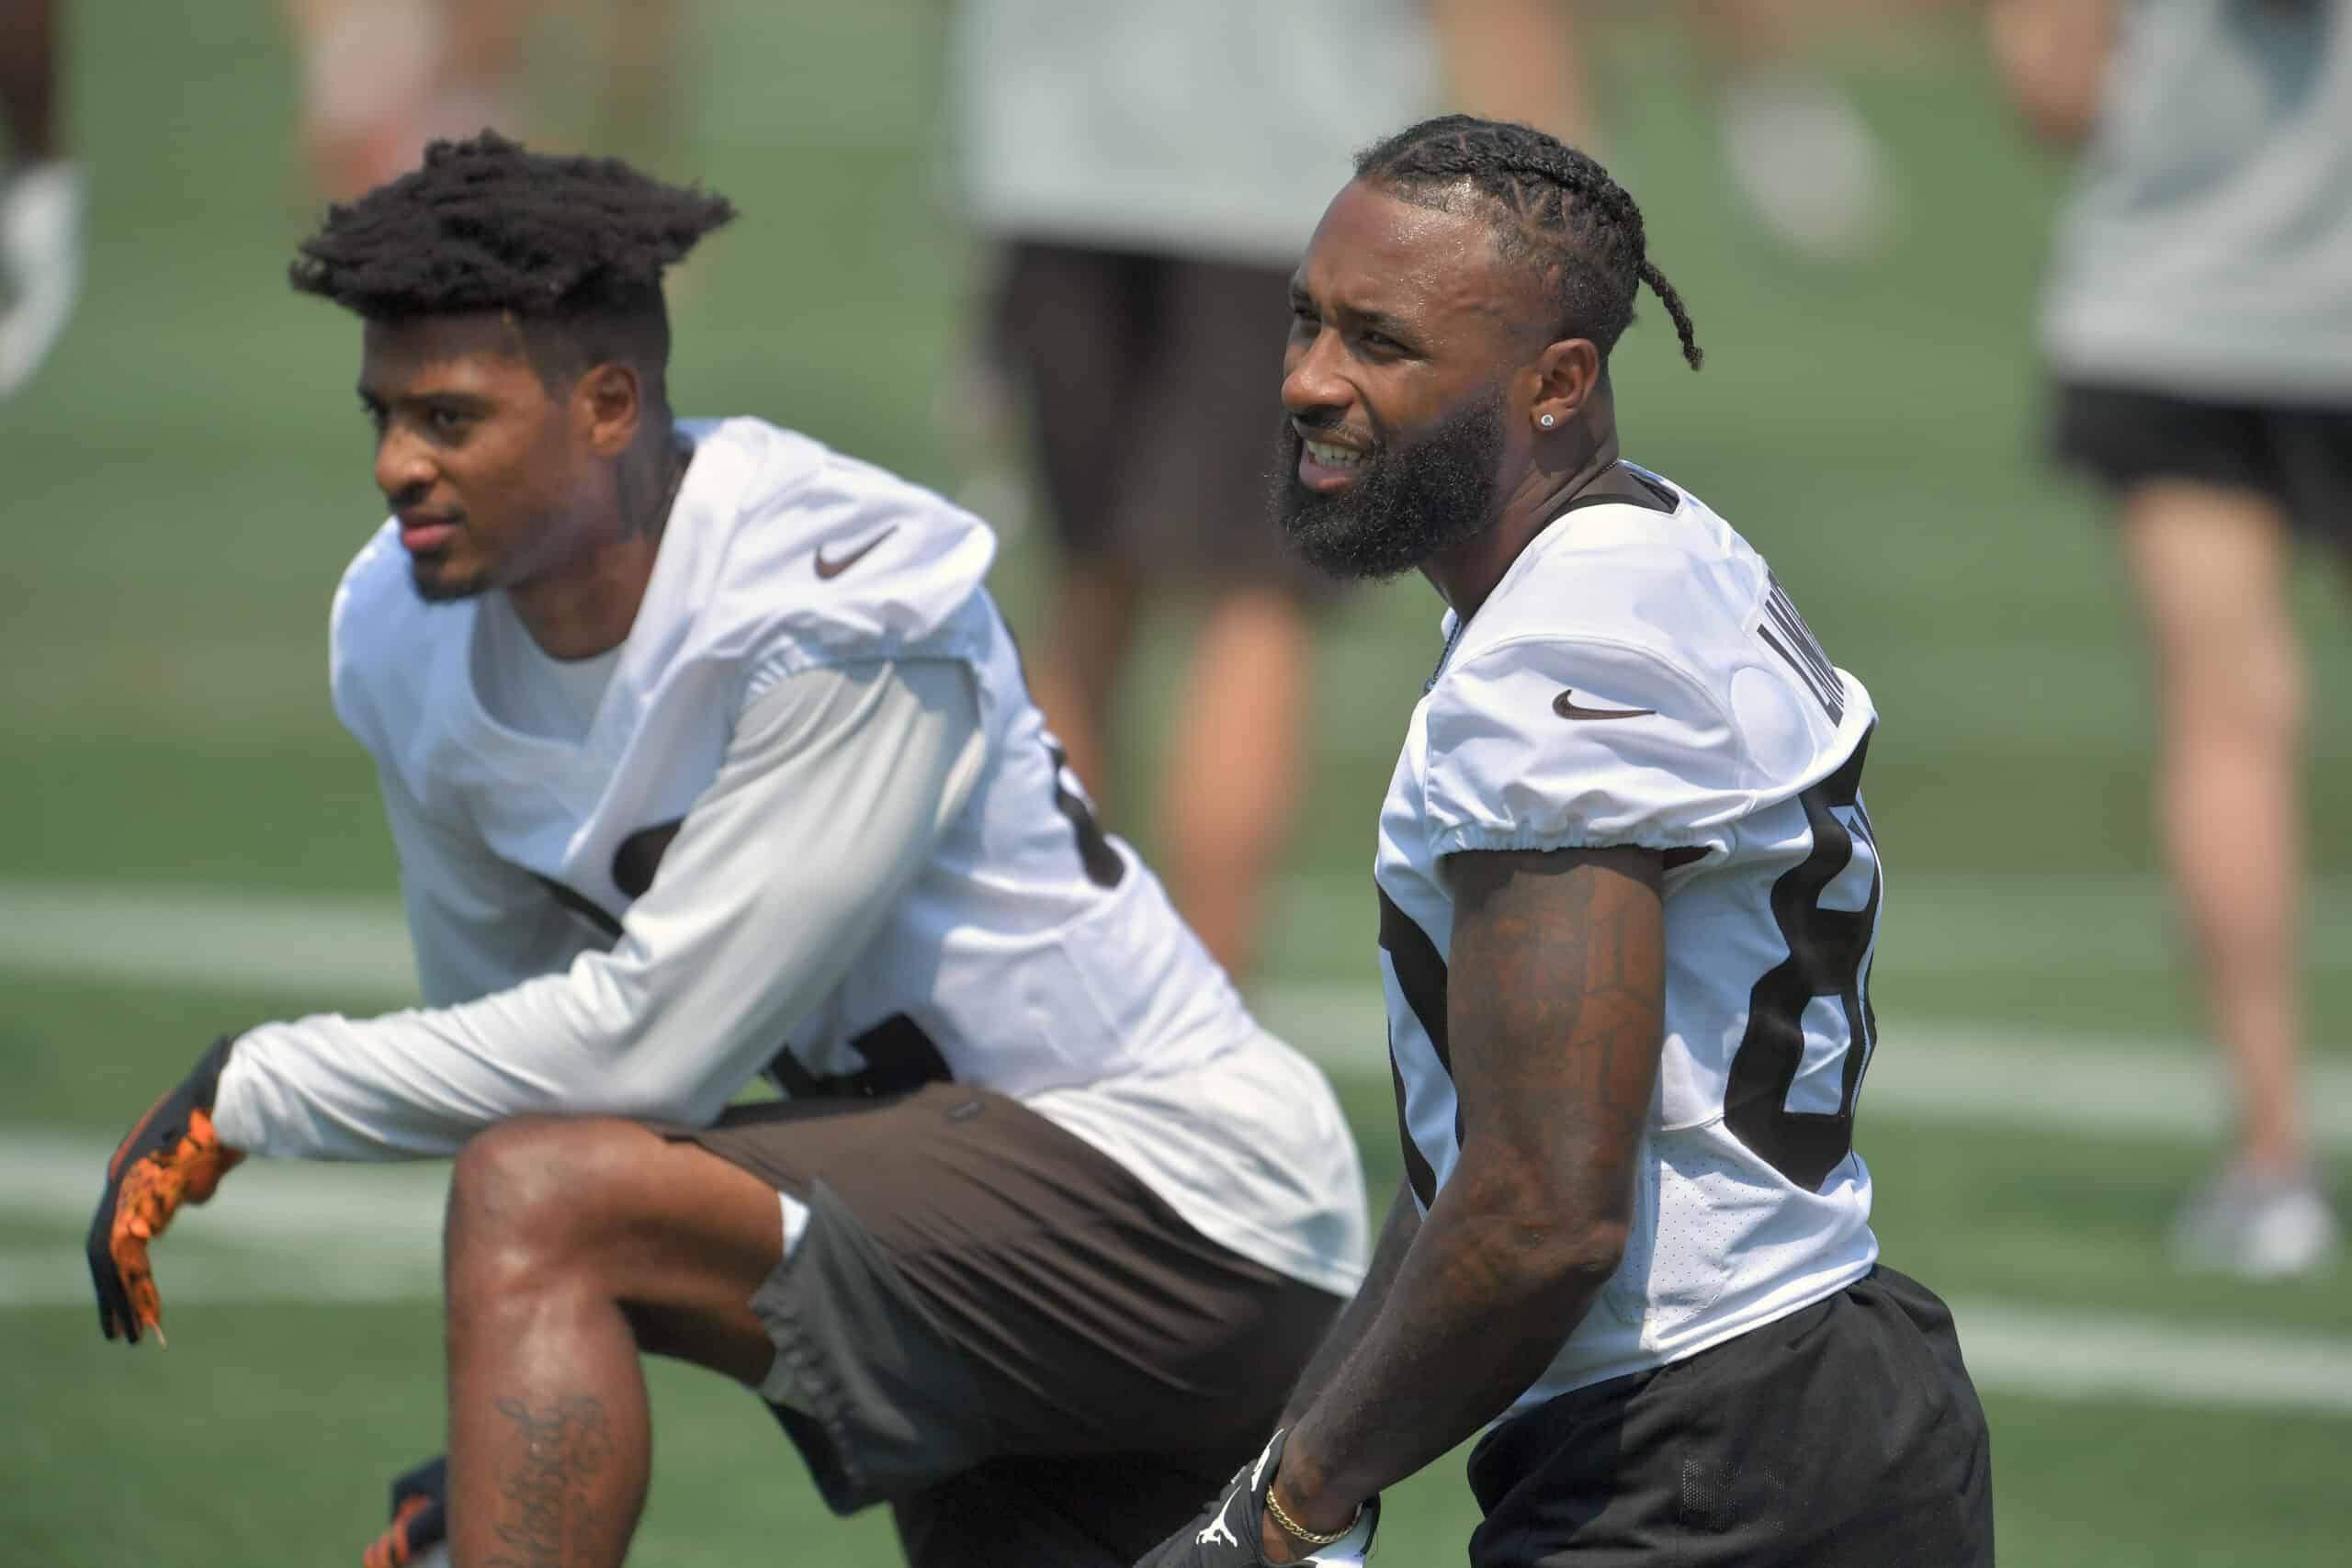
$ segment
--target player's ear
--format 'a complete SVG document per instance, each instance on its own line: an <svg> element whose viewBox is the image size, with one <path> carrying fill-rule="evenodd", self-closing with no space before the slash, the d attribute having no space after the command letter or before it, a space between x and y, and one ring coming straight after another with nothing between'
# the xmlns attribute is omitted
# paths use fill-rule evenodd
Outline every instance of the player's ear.
<svg viewBox="0 0 2352 1568"><path fill-rule="evenodd" d="M643 410L643 386L638 370L621 361L608 361L590 367L574 389L574 411L584 425L591 448L599 457L616 458L635 441Z"/></svg>
<svg viewBox="0 0 2352 1568"><path fill-rule="evenodd" d="M1578 337L1557 340L1544 346L1532 367L1535 381L1528 419L1542 432L1566 428L1593 397L1602 381L1603 368L1598 347L1589 339Z"/></svg>

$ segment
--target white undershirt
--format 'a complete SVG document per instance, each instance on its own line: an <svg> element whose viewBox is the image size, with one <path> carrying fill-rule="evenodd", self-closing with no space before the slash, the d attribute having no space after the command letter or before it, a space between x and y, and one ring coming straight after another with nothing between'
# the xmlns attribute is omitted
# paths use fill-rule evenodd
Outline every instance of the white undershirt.
<svg viewBox="0 0 2352 1568"><path fill-rule="evenodd" d="M504 594L486 594L478 611L471 668L477 691L485 710L502 725L523 734L575 744L586 739L625 644L584 659L565 660L550 657L538 648Z"/></svg>

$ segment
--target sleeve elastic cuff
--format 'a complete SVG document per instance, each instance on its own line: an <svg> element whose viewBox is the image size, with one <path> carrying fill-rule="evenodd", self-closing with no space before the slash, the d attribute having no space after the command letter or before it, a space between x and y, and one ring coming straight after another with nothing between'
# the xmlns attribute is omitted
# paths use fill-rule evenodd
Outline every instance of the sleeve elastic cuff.
<svg viewBox="0 0 2352 1568"><path fill-rule="evenodd" d="M1575 828L1550 829L1464 825L1441 830L1430 837L1430 852L1433 859L1464 852L1542 852L1631 848L1663 852L1687 848L1714 849L1722 843L1718 835L1702 830L1661 829L1650 826L1617 832Z"/></svg>

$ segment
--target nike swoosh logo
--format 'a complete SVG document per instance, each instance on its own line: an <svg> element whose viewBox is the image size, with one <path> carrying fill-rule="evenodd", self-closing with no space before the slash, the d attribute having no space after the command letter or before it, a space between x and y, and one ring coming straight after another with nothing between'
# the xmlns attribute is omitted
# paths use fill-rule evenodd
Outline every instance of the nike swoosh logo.
<svg viewBox="0 0 2352 1568"><path fill-rule="evenodd" d="M821 547L815 553L813 570L820 580L831 580L851 568L894 533L897 525L891 525L860 547L837 559L828 560Z"/></svg>
<svg viewBox="0 0 2352 1568"><path fill-rule="evenodd" d="M1657 710L1608 709L1581 706L1574 702L1572 691L1564 689L1553 701L1553 710L1561 717L1575 720L1600 720L1623 719L1653 716Z"/></svg>

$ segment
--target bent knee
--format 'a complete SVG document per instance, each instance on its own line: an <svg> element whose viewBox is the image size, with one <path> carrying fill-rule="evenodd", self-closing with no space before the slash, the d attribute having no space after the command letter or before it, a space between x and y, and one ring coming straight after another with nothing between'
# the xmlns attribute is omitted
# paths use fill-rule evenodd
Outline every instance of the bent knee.
<svg viewBox="0 0 2352 1568"><path fill-rule="evenodd" d="M609 1234L613 1208L626 1198L633 1170L642 1166L651 1133L621 1121L526 1118L496 1125L474 1136L457 1156L452 1173L446 1224L447 1264L453 1291L462 1273L548 1278L550 1265L592 1258L599 1238Z"/></svg>
<svg viewBox="0 0 2352 1568"><path fill-rule="evenodd" d="M2179 742L2219 750L2230 755L2281 756L2298 750L2306 739L2311 706L2310 683L2298 651L2288 648L2227 661L2224 668L2200 667L2187 659L2165 670L2162 704L2166 730Z"/></svg>

